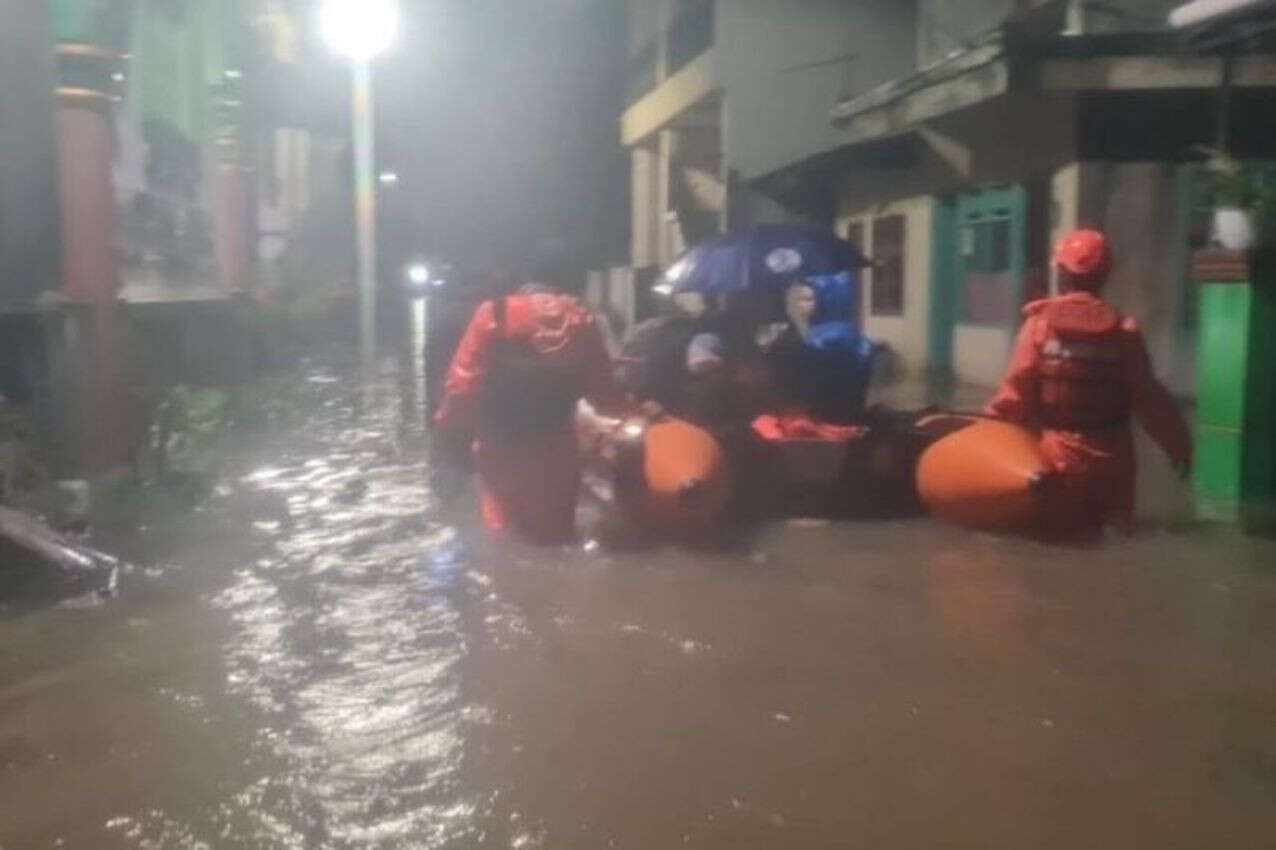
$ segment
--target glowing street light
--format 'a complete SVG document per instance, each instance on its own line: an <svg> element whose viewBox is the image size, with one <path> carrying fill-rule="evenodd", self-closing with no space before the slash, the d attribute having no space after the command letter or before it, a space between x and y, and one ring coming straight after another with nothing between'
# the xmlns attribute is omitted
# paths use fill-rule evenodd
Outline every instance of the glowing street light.
<svg viewBox="0 0 1276 850"><path fill-rule="evenodd" d="M381 185L388 186L397 185L399 178L398 172L388 170L386 171L382 171L378 176L378 180Z"/></svg>
<svg viewBox="0 0 1276 850"><path fill-rule="evenodd" d="M375 358L375 315L376 295L374 158L371 61L394 42L399 26L399 10L394 0L324 0L320 10L320 28L326 42L337 52L350 59L352 71L352 108L355 206L358 249L358 270L360 357L365 377L371 377Z"/></svg>
<svg viewBox="0 0 1276 850"><path fill-rule="evenodd" d="M430 270L424 263L413 263L408 267L407 272L408 279L415 285L422 286L429 282L430 278Z"/></svg>
<svg viewBox="0 0 1276 850"><path fill-rule="evenodd" d="M397 35L399 22L398 8L392 0L324 0L320 13L320 27L325 41L337 52L357 62L369 62L393 43Z"/></svg>

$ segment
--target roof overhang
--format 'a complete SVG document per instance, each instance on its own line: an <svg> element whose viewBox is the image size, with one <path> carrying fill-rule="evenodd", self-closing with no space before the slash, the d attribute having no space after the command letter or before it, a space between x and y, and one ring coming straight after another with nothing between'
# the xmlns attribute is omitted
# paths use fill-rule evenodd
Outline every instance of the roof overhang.
<svg viewBox="0 0 1276 850"><path fill-rule="evenodd" d="M1009 88L1011 75L1004 40L998 31L973 48L952 55L940 62L907 77L892 81L834 106L830 115L831 121L846 131L847 141L852 144L881 139L913 129L927 121L947 113L962 109L1004 94Z"/></svg>
<svg viewBox="0 0 1276 850"><path fill-rule="evenodd" d="M1113 91L1217 88L1227 82L1234 87L1276 87L1276 53L1271 39L1249 40L1246 52L1217 46L1206 49L1170 30L1102 35L1058 35L1024 38L1009 29L987 35L980 43L912 75L889 82L832 107L830 122L845 129L847 143L858 144L913 130L927 122L999 96L1011 91ZM1259 10L1276 20L1276 0L1258 0L1245 6L1250 22Z"/></svg>
<svg viewBox="0 0 1276 850"><path fill-rule="evenodd" d="M748 182L754 189L790 208L820 219L830 218L836 205L836 197L841 185L841 178L849 171L860 169L888 170L895 169L903 170L915 166L928 146L921 133L906 132L861 144L846 144L791 165L752 179Z"/></svg>

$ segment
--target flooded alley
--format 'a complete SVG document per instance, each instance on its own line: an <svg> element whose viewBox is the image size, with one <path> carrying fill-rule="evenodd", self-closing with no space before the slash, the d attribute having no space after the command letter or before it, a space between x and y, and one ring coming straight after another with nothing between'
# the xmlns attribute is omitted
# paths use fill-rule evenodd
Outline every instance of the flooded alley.
<svg viewBox="0 0 1276 850"><path fill-rule="evenodd" d="M1276 0L0 0L0 850L1274 850L1276 846Z"/></svg>
<svg viewBox="0 0 1276 850"><path fill-rule="evenodd" d="M422 429L392 381L362 404L339 374L314 368L301 385L301 426L264 434L229 460L212 496L188 519L115 534L110 543L137 566L122 577L119 596L92 606L27 606L0 617L0 848L883 848L1268 847L1276 820L1276 684L1270 672L1276 637L1276 544L1238 536L1153 530L1086 549L1054 548L947 528L929 520L773 524L732 552L541 550L487 538L473 526L470 501L443 507L430 499Z"/></svg>

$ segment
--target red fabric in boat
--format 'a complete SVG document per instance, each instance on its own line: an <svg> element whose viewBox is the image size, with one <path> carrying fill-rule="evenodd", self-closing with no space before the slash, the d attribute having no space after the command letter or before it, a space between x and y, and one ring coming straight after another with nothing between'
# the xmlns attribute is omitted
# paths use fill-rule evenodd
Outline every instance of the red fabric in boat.
<svg viewBox="0 0 1276 850"><path fill-rule="evenodd" d="M866 435L868 431L866 427L858 425L842 425L815 420L807 416L799 414L763 414L753 419L752 430L766 442L782 442L788 440L818 440L830 442L847 442L857 440Z"/></svg>

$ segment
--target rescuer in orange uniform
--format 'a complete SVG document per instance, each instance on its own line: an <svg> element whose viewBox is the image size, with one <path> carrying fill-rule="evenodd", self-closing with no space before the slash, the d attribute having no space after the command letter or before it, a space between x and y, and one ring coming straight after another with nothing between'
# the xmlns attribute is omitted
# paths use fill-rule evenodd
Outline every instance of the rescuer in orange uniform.
<svg viewBox="0 0 1276 850"><path fill-rule="evenodd" d="M1096 294L1108 279L1112 257L1105 235L1085 229L1069 233L1058 244L1054 257L1063 294L1026 304L1026 319L1019 334L1008 372L987 410L991 415L1041 430L1041 449L1058 474L1046 521L1056 533L1093 530L1108 521L1128 527L1133 515L1135 484L1134 448L1129 422L1133 415L1166 453L1181 477L1191 469L1192 445L1188 428L1166 387L1155 378L1137 321L1116 311Z"/></svg>
<svg viewBox="0 0 1276 850"><path fill-rule="evenodd" d="M435 419L446 436L474 434L472 448L480 480L481 515L486 526L493 531L513 530L538 543L557 543L572 539L581 465L574 427L575 402L586 396L599 408L614 408L620 396L613 383L610 360L593 313L576 298L559 290L564 277L557 262L541 261L532 269L531 282L513 293L480 304L457 348L445 380L444 397Z"/></svg>

